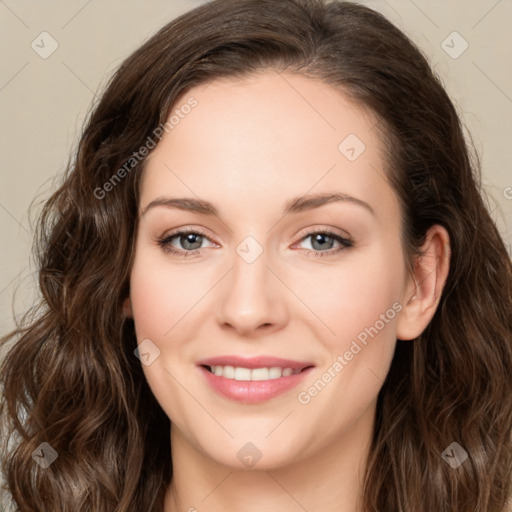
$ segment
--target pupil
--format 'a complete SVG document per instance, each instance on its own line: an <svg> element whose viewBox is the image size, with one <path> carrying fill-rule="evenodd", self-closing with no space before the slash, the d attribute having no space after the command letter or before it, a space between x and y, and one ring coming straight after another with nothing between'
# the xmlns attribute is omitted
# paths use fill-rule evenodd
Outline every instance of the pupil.
<svg viewBox="0 0 512 512"><path fill-rule="evenodd" d="M320 250L323 246L325 248L326 239L329 239L330 237L323 234L318 234L314 236L313 246L314 248L314 244L320 242L320 247L319 245Z"/></svg>
<svg viewBox="0 0 512 512"><path fill-rule="evenodd" d="M193 244L198 242L193 240L197 237L199 237L202 235L192 234L194 233L190 233L186 235L185 236L185 247L189 248L190 249L194 249L198 247L187 247L187 244ZM201 245L199 241L199 246Z"/></svg>

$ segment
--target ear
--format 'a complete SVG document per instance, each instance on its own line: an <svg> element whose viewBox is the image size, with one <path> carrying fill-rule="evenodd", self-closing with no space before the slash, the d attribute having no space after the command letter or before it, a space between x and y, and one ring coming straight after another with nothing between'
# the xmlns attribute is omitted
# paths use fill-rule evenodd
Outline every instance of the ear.
<svg viewBox="0 0 512 512"><path fill-rule="evenodd" d="M415 258L413 274L409 276L402 302L403 307L397 321L397 338L403 340L411 340L417 338L425 329L435 314L448 275L450 262L450 240L446 229L439 225L434 225L427 232L424 244L421 249L421 254Z"/></svg>
<svg viewBox="0 0 512 512"><path fill-rule="evenodd" d="M123 314L125 318L133 318L133 313L131 301L130 297L128 296L123 302Z"/></svg>

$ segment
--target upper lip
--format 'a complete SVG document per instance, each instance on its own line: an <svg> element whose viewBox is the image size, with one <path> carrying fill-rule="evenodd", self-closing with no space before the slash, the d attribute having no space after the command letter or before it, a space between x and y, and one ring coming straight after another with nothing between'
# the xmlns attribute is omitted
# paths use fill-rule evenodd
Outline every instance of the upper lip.
<svg viewBox="0 0 512 512"><path fill-rule="evenodd" d="M274 367L289 368L296 370L301 370L314 365L310 362L303 362L294 360L286 359L263 355L261 356L246 358L234 355L226 355L209 358L200 361L196 363L201 366L226 366L241 367L253 369L258 368L270 368Z"/></svg>

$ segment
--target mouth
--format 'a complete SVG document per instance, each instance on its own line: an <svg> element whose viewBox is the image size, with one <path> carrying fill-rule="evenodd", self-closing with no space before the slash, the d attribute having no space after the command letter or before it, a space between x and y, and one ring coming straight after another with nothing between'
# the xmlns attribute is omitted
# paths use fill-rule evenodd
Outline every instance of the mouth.
<svg viewBox="0 0 512 512"><path fill-rule="evenodd" d="M230 400L248 404L254 404L264 402L290 391L297 386L315 366L311 363L264 356L247 359L236 356L223 356L198 362L198 367L212 389L218 394Z"/></svg>
<svg viewBox="0 0 512 512"><path fill-rule="evenodd" d="M280 367L270 367L252 368L254 369L238 366L239 367L216 365L212 366L204 365L204 368L216 376L239 381L263 381L277 379L284 377L288 377L300 373L306 368L299 370L293 369L289 367L284 368Z"/></svg>

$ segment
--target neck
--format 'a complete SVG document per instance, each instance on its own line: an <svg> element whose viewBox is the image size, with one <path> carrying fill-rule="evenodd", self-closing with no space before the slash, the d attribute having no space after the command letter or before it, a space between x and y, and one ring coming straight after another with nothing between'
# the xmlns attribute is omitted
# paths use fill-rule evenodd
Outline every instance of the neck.
<svg viewBox="0 0 512 512"><path fill-rule="evenodd" d="M242 510L246 512L302 512L306 510L321 510L325 512L363 512L361 504L361 493L368 452L373 432L375 408L367 410L369 417L363 418L347 432L326 444L324 448L307 459L299 459L285 466L265 469L244 469L229 467L220 464L189 443L176 428L171 428L171 446L173 462L173 480L166 494L164 510L168 512L228 512Z"/></svg>

